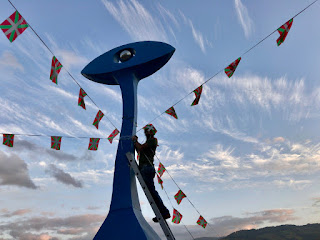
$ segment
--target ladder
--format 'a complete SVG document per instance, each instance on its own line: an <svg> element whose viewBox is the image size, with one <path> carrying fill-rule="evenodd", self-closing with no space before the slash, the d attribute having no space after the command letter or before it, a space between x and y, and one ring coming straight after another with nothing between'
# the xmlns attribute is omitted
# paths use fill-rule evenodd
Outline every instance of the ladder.
<svg viewBox="0 0 320 240"><path fill-rule="evenodd" d="M175 240L175 238L169 227L169 226L165 220L162 216L156 204L155 203L153 198L142 177L136 161L135 162L134 156L131 152L127 152L126 155L128 159L130 165L139 181L142 188L152 208L165 235L168 240Z"/></svg>

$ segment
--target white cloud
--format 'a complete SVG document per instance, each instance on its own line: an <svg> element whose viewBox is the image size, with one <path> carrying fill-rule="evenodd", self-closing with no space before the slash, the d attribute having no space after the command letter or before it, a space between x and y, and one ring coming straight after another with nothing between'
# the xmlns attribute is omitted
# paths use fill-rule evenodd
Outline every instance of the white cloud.
<svg viewBox="0 0 320 240"><path fill-rule="evenodd" d="M300 180L289 179L285 180L274 180L273 183L281 188L287 188L289 187L295 189L300 190L307 187L308 186L312 184L312 181L308 180Z"/></svg>
<svg viewBox="0 0 320 240"><path fill-rule="evenodd" d="M127 1L121 0L116 3L106 0L102 0L102 2L108 11L119 23L127 32L133 39L138 40L149 40L168 41L168 37L164 28L160 21L155 18L144 6L137 1L133 0Z"/></svg>
<svg viewBox="0 0 320 240"><path fill-rule="evenodd" d="M253 30L253 22L249 15L248 11L246 7L241 1L242 0L235 0L235 6L238 18L239 21L244 31L246 38L250 37L251 34Z"/></svg>
<svg viewBox="0 0 320 240"><path fill-rule="evenodd" d="M190 27L194 40L200 48L203 53L207 52L206 51L206 47L208 46L212 47L212 45L210 41L198 30L195 28L193 22L188 18L180 11L179 12L181 17L186 25Z"/></svg>
<svg viewBox="0 0 320 240"><path fill-rule="evenodd" d="M14 70L18 70L23 72L24 70L24 68L22 64L21 64L13 53L8 51L4 51L0 57L0 69L3 68L10 68Z"/></svg>

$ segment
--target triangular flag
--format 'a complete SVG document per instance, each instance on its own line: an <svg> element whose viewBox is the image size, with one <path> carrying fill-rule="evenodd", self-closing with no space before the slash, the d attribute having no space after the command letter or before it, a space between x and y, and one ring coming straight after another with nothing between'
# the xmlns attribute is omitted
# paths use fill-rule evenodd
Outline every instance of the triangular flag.
<svg viewBox="0 0 320 240"><path fill-rule="evenodd" d="M60 136L51 136L51 148L56 150L60 150L61 145L61 141L62 137Z"/></svg>
<svg viewBox="0 0 320 240"><path fill-rule="evenodd" d="M183 198L187 197L186 196L180 189L174 197L178 204L180 204Z"/></svg>
<svg viewBox="0 0 320 240"><path fill-rule="evenodd" d="M89 150L94 150L94 151L98 149L98 145L99 145L100 138L90 138L88 149Z"/></svg>
<svg viewBox="0 0 320 240"><path fill-rule="evenodd" d="M162 190L163 188L163 181L159 176L157 173L157 178L159 185L160 183Z"/></svg>
<svg viewBox="0 0 320 240"><path fill-rule="evenodd" d="M199 102L201 95L203 86L202 88L202 85L193 91L195 94L195 98L191 105L192 106L197 105Z"/></svg>
<svg viewBox="0 0 320 240"><path fill-rule="evenodd" d="M63 66L61 64L57 59L55 56L53 56L52 61L50 76L50 78L54 83L58 84L58 75L60 72Z"/></svg>
<svg viewBox="0 0 320 240"><path fill-rule="evenodd" d="M28 25L24 18L20 15L18 11L16 11L0 25L0 27L9 40L11 42L12 42L21 34L25 31L28 26Z"/></svg>
<svg viewBox="0 0 320 240"><path fill-rule="evenodd" d="M183 216L182 217L182 213L181 215L175 208L173 211L173 213L172 222L178 224L180 223Z"/></svg>
<svg viewBox="0 0 320 240"><path fill-rule="evenodd" d="M3 145L5 145L9 147L13 147L14 143L14 134L3 134Z"/></svg>
<svg viewBox="0 0 320 240"><path fill-rule="evenodd" d="M197 222L197 224L203 227L204 229L207 225L207 221L201 216L200 216Z"/></svg>
<svg viewBox="0 0 320 240"><path fill-rule="evenodd" d="M225 67L225 72L228 77L230 78L232 76L236 69L238 65L241 60L241 57L238 58L238 59L233 62L226 68Z"/></svg>
<svg viewBox="0 0 320 240"><path fill-rule="evenodd" d="M84 99L85 96L87 96L86 92L81 88L80 89L78 102L78 106L80 106L84 109L86 109Z"/></svg>
<svg viewBox="0 0 320 240"><path fill-rule="evenodd" d="M172 107L166 110L165 113L166 113L172 116L177 119L178 119L178 118L173 106Z"/></svg>
<svg viewBox="0 0 320 240"><path fill-rule="evenodd" d="M277 29L279 34L280 34L279 38L277 40L277 45L280 46L284 41L291 27L293 22L293 18L291 19L284 24L279 28Z"/></svg>
<svg viewBox="0 0 320 240"><path fill-rule="evenodd" d="M111 144L112 144L113 139L119 134L119 133L118 129L116 129L109 135L108 139Z"/></svg>
<svg viewBox="0 0 320 240"><path fill-rule="evenodd" d="M94 120L93 124L98 130L100 120L102 119L104 115L102 111L100 110L99 110Z"/></svg>
<svg viewBox="0 0 320 240"><path fill-rule="evenodd" d="M165 168L163 164L161 163L159 163L158 172L158 173L160 176L161 178L166 169Z"/></svg>

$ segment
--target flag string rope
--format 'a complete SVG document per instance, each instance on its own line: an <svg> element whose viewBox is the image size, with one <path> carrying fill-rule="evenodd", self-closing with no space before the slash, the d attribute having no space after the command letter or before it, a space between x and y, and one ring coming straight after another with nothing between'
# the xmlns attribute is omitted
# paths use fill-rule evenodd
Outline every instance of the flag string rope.
<svg viewBox="0 0 320 240"><path fill-rule="evenodd" d="M191 201L187 196L185 198L188 200L191 205L196 211L200 216L203 216ZM181 189L177 183L173 178L166 168L166 171L171 179L175 184L178 188L180 191ZM174 207L164 186L163 185L163 190L164 190L167 197L173 209L174 209ZM212 230L216 233L219 238L220 236L217 232L209 222L207 222L207 226L208 224ZM182 223L185 227L193 239L194 239L193 235L191 233L183 222L181 221ZM154 165L145 153L144 154L144 155L148 161L151 165ZM155 155L159 163L161 163L160 160L156 154Z"/></svg>
<svg viewBox="0 0 320 240"><path fill-rule="evenodd" d="M166 190L165 191L165 187L163 185L163 190L164 190L167 197L172 208L173 209L175 209L172 203ZM183 222L181 219L182 226L183 225L189 234L192 238L194 240L195 240L195 239L187 227ZM146 154L144 152L144 155L150 164L153 165L153 164ZM121 147L122 149L122 144Z"/></svg>
<svg viewBox="0 0 320 240"><path fill-rule="evenodd" d="M81 136L77 136L61 135L57 134L55 135L39 134L32 134L16 133L18 134L14 133L9 133L14 135L16 136L20 136L37 137L48 137L57 136L65 138L80 139L87 139L94 138L94 137ZM97 137L95 138L103 139L108 139L108 137ZM3 133L0 133L1 134L9 134L7 133L1 132Z"/></svg>
<svg viewBox="0 0 320 240"><path fill-rule="evenodd" d="M240 57L242 57L248 53L253 49L259 45L273 34L278 30L276 29L257 43L244 52ZM291 18L292 19L296 17L302 13L319 0L315 0L306 7L300 11ZM210 77L204 82L199 86L201 86L205 85L207 83L223 71L225 69L222 69L216 73L212 76ZM195 91L191 91L179 100L172 105L172 107L176 106L178 104ZM164 111L149 122L150 123L154 122L154 121L162 116L167 111ZM140 128L137 132L141 131L144 128Z"/></svg>
<svg viewBox="0 0 320 240"><path fill-rule="evenodd" d="M33 32L43 44L49 51L54 57L55 55L51 49L48 46L45 42L37 33L32 27L28 21L28 25ZM79 83L65 67L63 68L67 73L80 88L81 89L83 89ZM99 107L91 97L88 94L86 95L97 108L100 109ZM117 128L113 122L105 114L105 116L109 122L110 122L113 127L117 129ZM8 0L8 1L15 10L19 12L17 8L15 6L11 1L12 0Z"/></svg>
<svg viewBox="0 0 320 240"><path fill-rule="evenodd" d="M187 195L185 196L187 197L185 197L191 205L197 212L200 216L203 216L191 201ZM178 188L180 191L181 189L177 183L173 178L172 176L167 169L166 167L166 171L171 179L175 184ZM210 226L212 225L208 223L210 222L207 222L207 226L208 224L212 230L216 233L219 238L220 236L213 227L214 226ZM159 163L161 163L160 160L156 154L155 155ZM146 154L145 156L147 157ZM166 193L167 195L167 192ZM170 202L171 204L171 201Z"/></svg>

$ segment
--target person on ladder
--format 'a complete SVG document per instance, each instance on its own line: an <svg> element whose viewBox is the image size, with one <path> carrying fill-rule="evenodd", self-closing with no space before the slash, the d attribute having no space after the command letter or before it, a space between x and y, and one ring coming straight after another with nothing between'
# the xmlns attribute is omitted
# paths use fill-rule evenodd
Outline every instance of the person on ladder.
<svg viewBox="0 0 320 240"><path fill-rule="evenodd" d="M138 153L139 159L139 169L141 174L158 208L164 219L170 218L170 213L168 209L164 205L158 193L155 188L154 182L155 172L154 163L153 165L155 152L158 145L157 138L154 137L157 131L152 124L148 124L143 128L146 138L146 142L143 144L139 144L137 135L132 137L135 149ZM154 222L158 222L157 216L152 219Z"/></svg>

